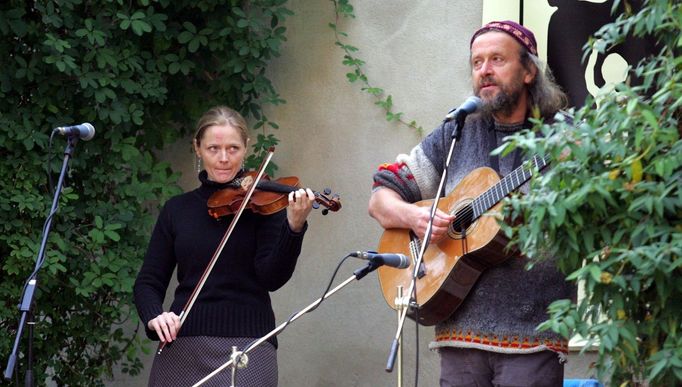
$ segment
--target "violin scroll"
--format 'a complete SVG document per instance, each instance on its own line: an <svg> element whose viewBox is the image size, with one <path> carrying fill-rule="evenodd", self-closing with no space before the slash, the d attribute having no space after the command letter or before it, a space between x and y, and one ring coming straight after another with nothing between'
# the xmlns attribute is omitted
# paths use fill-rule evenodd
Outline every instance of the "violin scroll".
<svg viewBox="0 0 682 387"><path fill-rule="evenodd" d="M313 204L313 208L318 209L322 205L326 208L321 211L322 215L327 215L329 211L335 212L340 210L342 206L341 205L340 198L338 194L330 195L332 190L326 187L322 193L314 191L315 198L315 202Z"/></svg>

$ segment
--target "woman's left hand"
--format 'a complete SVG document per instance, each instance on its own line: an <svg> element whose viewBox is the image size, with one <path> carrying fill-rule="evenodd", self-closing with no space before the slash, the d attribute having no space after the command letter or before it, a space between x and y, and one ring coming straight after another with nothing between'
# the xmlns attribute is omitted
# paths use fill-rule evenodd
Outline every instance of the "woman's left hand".
<svg viewBox="0 0 682 387"><path fill-rule="evenodd" d="M312 209L312 205L315 200L315 196L311 189L307 188L291 192L288 197L289 203L287 209L287 218L291 230L295 232L300 232L303 228L308 215Z"/></svg>

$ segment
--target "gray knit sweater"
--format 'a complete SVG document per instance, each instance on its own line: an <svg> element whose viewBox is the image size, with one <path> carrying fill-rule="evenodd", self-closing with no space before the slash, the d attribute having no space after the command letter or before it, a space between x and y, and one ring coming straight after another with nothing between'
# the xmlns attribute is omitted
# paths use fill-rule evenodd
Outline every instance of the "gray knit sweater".
<svg viewBox="0 0 682 387"><path fill-rule="evenodd" d="M549 349L561 353L567 353L567 341L552 332L539 332L534 328L547 319L546 309L551 302L558 299L573 298L575 289L556 268L550 260L536 265L529 272L525 267L527 259L520 257L513 257L499 265L484 271L467 297L451 317L436 326L435 339L430 345L432 349L443 347L475 348L502 353L523 353L536 352ZM434 198L450 145L453 125L449 123L436 129L431 133L407 155L398 155L395 165L381 167L374 177L374 189L389 188L397 192L406 200L410 202ZM445 192L450 193L464 177L476 168L485 166L494 168L503 176L513 170L521 161L517 151L499 159L490 155L490 151L500 145L505 137L513 132L523 129L524 123L509 126L497 124L478 115L470 115L466 121L449 166Z"/></svg>

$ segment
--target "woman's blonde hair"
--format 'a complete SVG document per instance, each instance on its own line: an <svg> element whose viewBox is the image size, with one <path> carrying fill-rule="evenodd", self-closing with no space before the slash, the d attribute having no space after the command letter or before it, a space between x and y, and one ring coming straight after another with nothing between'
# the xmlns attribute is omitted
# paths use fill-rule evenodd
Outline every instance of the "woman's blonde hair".
<svg viewBox="0 0 682 387"><path fill-rule="evenodd" d="M227 125L239 131L240 136L245 146L247 145L248 141L247 125L245 119L236 111L226 106L217 106L212 108L202 115L197 124L194 139L195 144L199 146L206 130L209 127L219 125Z"/></svg>

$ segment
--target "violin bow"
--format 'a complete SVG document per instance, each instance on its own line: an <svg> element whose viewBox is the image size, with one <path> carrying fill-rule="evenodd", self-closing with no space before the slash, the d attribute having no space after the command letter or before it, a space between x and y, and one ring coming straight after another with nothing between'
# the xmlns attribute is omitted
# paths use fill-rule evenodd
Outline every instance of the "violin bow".
<svg viewBox="0 0 682 387"><path fill-rule="evenodd" d="M261 164L256 178L249 188L240 206L219 244L210 261L200 279L179 315L180 319L180 326L177 331L179 332L187 316L191 310L197 298L228 240L235 227L238 220L245 209L258 183L261 179L265 171L267 165L270 161L274 153L274 147L269 147L267 156ZM161 353L167 342L160 342L159 346L157 350L157 355Z"/></svg>

